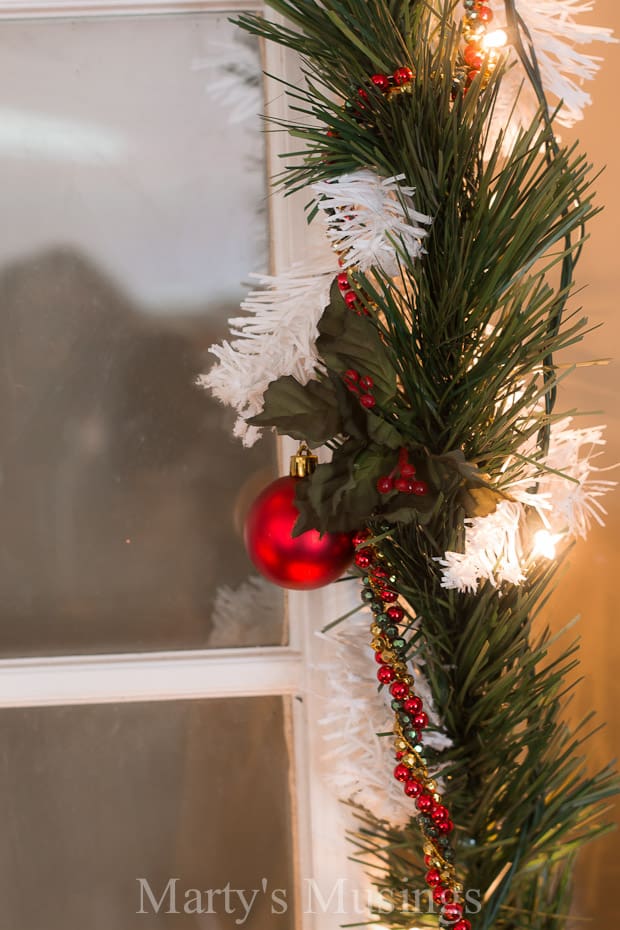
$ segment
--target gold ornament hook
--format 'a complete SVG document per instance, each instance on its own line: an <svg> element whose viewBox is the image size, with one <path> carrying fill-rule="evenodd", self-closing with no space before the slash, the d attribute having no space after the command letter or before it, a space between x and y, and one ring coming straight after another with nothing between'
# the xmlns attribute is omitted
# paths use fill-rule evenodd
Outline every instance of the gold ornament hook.
<svg viewBox="0 0 620 930"><path fill-rule="evenodd" d="M302 442L299 447L296 454L292 455L290 459L290 475L293 477L304 478L312 474L318 465L318 457L313 454L306 443Z"/></svg>

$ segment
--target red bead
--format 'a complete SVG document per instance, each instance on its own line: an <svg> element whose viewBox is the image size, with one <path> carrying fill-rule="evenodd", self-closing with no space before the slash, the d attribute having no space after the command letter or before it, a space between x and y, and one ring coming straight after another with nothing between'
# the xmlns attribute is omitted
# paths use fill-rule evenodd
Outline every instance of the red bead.
<svg viewBox="0 0 620 930"><path fill-rule="evenodd" d="M431 869L426 873L425 878L427 884L432 887L439 885L441 882L441 876L439 870L435 869Z"/></svg>
<svg viewBox="0 0 620 930"><path fill-rule="evenodd" d="M360 379L360 387L367 391L371 391L374 386L374 382L372 378L368 376L365 376Z"/></svg>
<svg viewBox="0 0 620 930"><path fill-rule="evenodd" d="M400 477L394 481L394 486L396 490L402 493L406 493L408 489L408 480L404 478Z"/></svg>
<svg viewBox="0 0 620 930"><path fill-rule="evenodd" d="M393 681L394 681L395 675L394 669L387 665L384 665L378 670L377 675L378 680L383 684L388 684Z"/></svg>
<svg viewBox="0 0 620 930"><path fill-rule="evenodd" d="M393 488L393 479L389 476L381 476L377 481L376 486L379 493L384 494L389 493Z"/></svg>
<svg viewBox="0 0 620 930"><path fill-rule="evenodd" d="M423 729L428 725L428 717L425 712L421 711L413 716L412 721L412 725L416 730Z"/></svg>
<svg viewBox="0 0 620 930"><path fill-rule="evenodd" d="M465 49L463 55L465 62L472 68L479 70L482 65L483 60L478 46L474 44L468 44Z"/></svg>
<svg viewBox="0 0 620 930"><path fill-rule="evenodd" d="M367 548L362 548L355 553L354 560L357 567L364 569L369 567L373 560L373 553L371 549Z"/></svg>
<svg viewBox="0 0 620 930"><path fill-rule="evenodd" d="M417 809L424 813L431 811L434 803L432 797L429 795L423 794L416 800L416 805Z"/></svg>
<svg viewBox="0 0 620 930"><path fill-rule="evenodd" d="M376 651L375 654L375 661L379 664L384 664L384 660L383 659L382 654L380 651Z"/></svg>
<svg viewBox="0 0 620 930"><path fill-rule="evenodd" d="M417 696L413 696L405 701L403 709L408 714L417 714L422 710L423 704L422 700Z"/></svg>
<svg viewBox="0 0 620 930"><path fill-rule="evenodd" d="M453 821L449 819L445 820L442 820L436 823L437 829L443 834L447 834L453 831L454 827Z"/></svg>
<svg viewBox="0 0 620 930"><path fill-rule="evenodd" d="M349 290L344 293L343 297L345 302L350 309L357 303L357 296L355 292L351 290Z"/></svg>
<svg viewBox="0 0 620 930"><path fill-rule="evenodd" d="M384 589L380 594L381 599L385 602L389 603L395 601L398 597L398 593L390 589Z"/></svg>
<svg viewBox="0 0 620 930"><path fill-rule="evenodd" d="M397 605L389 607L386 612L389 618L396 623L400 622L404 617L404 609Z"/></svg>
<svg viewBox="0 0 620 930"><path fill-rule="evenodd" d="M406 697L409 692L409 688L407 684L403 682L397 681L392 684L389 690L392 696L397 700L402 700Z"/></svg>
<svg viewBox="0 0 620 930"><path fill-rule="evenodd" d="M425 855L424 858L424 863L427 868L430 868L433 860L433 857L429 855Z"/></svg>
<svg viewBox="0 0 620 930"><path fill-rule="evenodd" d="M493 14L492 10L488 7L482 5L477 9L478 17L482 22L487 23L491 22L493 18Z"/></svg>
<svg viewBox="0 0 620 930"><path fill-rule="evenodd" d="M358 96L365 101L369 100L368 99L368 94L366 90L362 88L358 88Z"/></svg>
<svg viewBox="0 0 620 930"><path fill-rule="evenodd" d="M451 889L439 886L433 890L433 900L435 904L440 905L453 902L454 895Z"/></svg>
<svg viewBox="0 0 620 930"><path fill-rule="evenodd" d="M350 289L350 285L349 278L347 273L339 273L337 277L337 282L338 286L341 291L345 291Z"/></svg>
<svg viewBox="0 0 620 930"><path fill-rule="evenodd" d="M462 918L455 924L452 930L471 930L472 926L471 922L467 918Z"/></svg>
<svg viewBox="0 0 620 930"><path fill-rule="evenodd" d="M395 758L399 761L404 757L405 753L404 751L399 751L395 753Z"/></svg>
<svg viewBox="0 0 620 930"><path fill-rule="evenodd" d="M411 771L408 767L401 763L399 763L394 770L394 778L401 782L405 782L410 778Z"/></svg>
<svg viewBox="0 0 620 930"><path fill-rule="evenodd" d="M445 821L449 819L449 811L445 806L441 805L437 805L433 810L431 816L434 821Z"/></svg>
<svg viewBox="0 0 620 930"><path fill-rule="evenodd" d="M360 404L367 409L372 409L376 404L376 400L374 396L367 393L360 396Z"/></svg>
<svg viewBox="0 0 620 930"><path fill-rule="evenodd" d="M356 547L360 546L369 539L371 535L369 531L365 530L360 530L355 532L352 538L353 545ZM345 375L349 373L345 373Z"/></svg>
<svg viewBox="0 0 620 930"><path fill-rule="evenodd" d="M401 86L412 81L414 76L412 70L407 67L401 67L396 70L393 75L394 80L397 85Z"/></svg>
<svg viewBox="0 0 620 930"><path fill-rule="evenodd" d="M411 489L413 494L420 496L426 495L429 489L427 484L423 481L413 481Z"/></svg>
<svg viewBox="0 0 620 930"><path fill-rule="evenodd" d="M456 921L463 916L463 908L461 904L455 902L445 903L442 909L442 916L448 921Z"/></svg>
<svg viewBox="0 0 620 930"><path fill-rule="evenodd" d="M382 74L375 74L371 76L371 80L375 86L377 86L380 90L384 92L389 90L390 84L389 79L386 75Z"/></svg>
<svg viewBox="0 0 620 930"><path fill-rule="evenodd" d="M404 789L405 793L408 797L415 798L419 797L423 790L423 786L418 781L414 780L408 780L405 784Z"/></svg>
<svg viewBox="0 0 620 930"><path fill-rule="evenodd" d="M407 464L402 465L400 470L402 478L413 478L416 473L416 469L414 465L409 463L405 463Z"/></svg>
<svg viewBox="0 0 620 930"><path fill-rule="evenodd" d="M317 588L336 580L351 563L354 553L351 533L326 533L322 535L316 530L309 530L297 536L293 536L293 529L300 515L294 501L297 482L304 479L288 476L277 479L264 489L249 510L244 529L244 538L247 551L257 569L270 581L288 589L305 590Z"/></svg>
<svg viewBox="0 0 620 930"><path fill-rule="evenodd" d="M373 576L377 579L384 579L388 577L388 572L382 567L378 566L373 568Z"/></svg>

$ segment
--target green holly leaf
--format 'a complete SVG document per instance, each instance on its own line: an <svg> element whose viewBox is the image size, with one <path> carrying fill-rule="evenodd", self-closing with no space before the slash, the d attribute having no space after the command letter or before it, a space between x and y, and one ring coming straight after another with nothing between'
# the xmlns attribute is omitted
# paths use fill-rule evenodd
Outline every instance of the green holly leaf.
<svg viewBox="0 0 620 930"><path fill-rule="evenodd" d="M284 376L270 383L265 393L263 411L247 421L253 425L275 427L278 433L316 445L321 444L342 432L343 428L336 392L331 380L311 380L304 386L292 376Z"/></svg>
<svg viewBox="0 0 620 930"><path fill-rule="evenodd" d="M373 393L380 404L392 399L396 393L396 373L391 364L388 352L375 326L368 317L358 315L346 306L335 282L330 297L330 303L324 312L318 324L319 334L317 341L318 352L328 368L340 374L348 369L354 369L364 376L370 376L374 383Z"/></svg>
<svg viewBox="0 0 620 930"><path fill-rule="evenodd" d="M377 445L384 446L392 450L396 450L405 445L405 440L396 428L381 417L369 411L366 416L367 429L368 435Z"/></svg>

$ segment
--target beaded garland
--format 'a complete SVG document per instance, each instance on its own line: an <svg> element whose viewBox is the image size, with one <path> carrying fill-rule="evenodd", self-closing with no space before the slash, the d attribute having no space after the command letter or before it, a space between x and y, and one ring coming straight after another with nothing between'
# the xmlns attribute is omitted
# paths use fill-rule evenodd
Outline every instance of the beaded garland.
<svg viewBox="0 0 620 930"><path fill-rule="evenodd" d="M404 660L408 643L399 630L406 618L405 610L398 603L398 594L393 586L397 580L379 549L370 542L372 534L364 529L352 538L356 547L355 564L365 573L363 577L362 600L369 605L374 615L370 630L372 647L378 664L377 680L388 687L395 716L394 725L396 765L393 774L396 780L402 783L404 792L414 802L418 812L417 820L424 837L424 862L427 869L425 880L432 893L433 901L440 909L440 925L451 930L471 930L471 923L463 914L463 906L459 899L463 893L463 886L457 879L454 863L455 854L450 839L454 826L450 813L429 771L423 743L423 732L429 723L422 700L415 692L415 682Z"/></svg>

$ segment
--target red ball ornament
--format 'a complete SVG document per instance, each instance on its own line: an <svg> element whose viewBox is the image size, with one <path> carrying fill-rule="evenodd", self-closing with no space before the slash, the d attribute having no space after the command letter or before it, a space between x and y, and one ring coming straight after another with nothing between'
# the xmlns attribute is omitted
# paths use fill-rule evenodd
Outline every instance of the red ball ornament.
<svg viewBox="0 0 620 930"><path fill-rule="evenodd" d="M396 70L393 75L394 80L397 85L401 86L408 83L412 81L414 76L412 70L407 67L401 67Z"/></svg>
<svg viewBox="0 0 620 930"><path fill-rule="evenodd" d="M374 74L371 78L372 83L381 91L386 92L389 90L390 86L389 78L384 74Z"/></svg>
<svg viewBox="0 0 620 930"><path fill-rule="evenodd" d="M351 533L326 533L321 536L317 530L310 530L293 537L292 532L299 515L294 499L297 483L316 466L317 458L302 447L291 459L291 475L277 479L265 488L250 508L245 524L244 533L246 549L254 565L268 580L288 589L307 590L318 588L335 581L352 562L354 554L353 538Z"/></svg>

